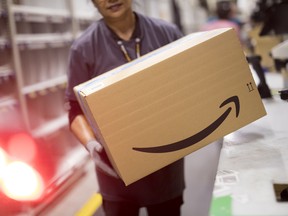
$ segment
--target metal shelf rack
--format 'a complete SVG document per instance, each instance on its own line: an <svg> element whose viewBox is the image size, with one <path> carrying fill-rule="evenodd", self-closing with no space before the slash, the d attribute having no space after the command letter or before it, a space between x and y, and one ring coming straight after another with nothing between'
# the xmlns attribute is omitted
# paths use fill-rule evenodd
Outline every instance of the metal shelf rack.
<svg viewBox="0 0 288 216"><path fill-rule="evenodd" d="M35 1L31 0L0 0L0 21L1 25L0 36L0 58L5 55L5 61L0 59L0 89L5 88L4 94L0 94L0 111L7 107L18 105L26 130L37 137L50 135L62 128L67 126L68 123L64 105L64 92L66 84L66 70L69 48L74 39L80 35L84 28L97 18L97 13L94 7L90 7L89 11L83 10L89 7L88 3L83 1L75 0L48 1L42 0ZM15 86L12 90L10 86Z"/></svg>

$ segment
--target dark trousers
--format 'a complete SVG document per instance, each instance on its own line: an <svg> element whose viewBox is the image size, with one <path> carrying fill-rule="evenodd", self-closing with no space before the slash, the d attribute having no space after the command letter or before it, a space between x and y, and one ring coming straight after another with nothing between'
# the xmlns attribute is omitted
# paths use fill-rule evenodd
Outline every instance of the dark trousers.
<svg viewBox="0 0 288 216"><path fill-rule="evenodd" d="M115 202L111 201L103 200L103 208L106 216L138 216L141 206L138 205L134 203L126 202ZM147 210L149 216L180 216L181 214L181 205L183 204L183 200L182 196L181 196L163 203L152 205L145 206Z"/></svg>

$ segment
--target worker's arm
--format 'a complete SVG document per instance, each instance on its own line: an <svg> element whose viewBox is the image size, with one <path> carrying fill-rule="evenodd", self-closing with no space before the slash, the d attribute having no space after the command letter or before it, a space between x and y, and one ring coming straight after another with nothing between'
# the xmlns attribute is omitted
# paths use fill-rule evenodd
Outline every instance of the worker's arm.
<svg viewBox="0 0 288 216"><path fill-rule="evenodd" d="M107 174L116 178L118 178L118 176L112 167L108 158L102 146L97 140L93 132L84 115L80 114L75 117L71 123L70 127L72 132L81 143L89 152L91 157L97 166L103 171Z"/></svg>
<svg viewBox="0 0 288 216"><path fill-rule="evenodd" d="M81 143L82 144L86 147L87 143L92 140L96 140L96 137L95 137L93 132L84 115L82 114L78 115L77 115L71 123L71 130L72 132Z"/></svg>

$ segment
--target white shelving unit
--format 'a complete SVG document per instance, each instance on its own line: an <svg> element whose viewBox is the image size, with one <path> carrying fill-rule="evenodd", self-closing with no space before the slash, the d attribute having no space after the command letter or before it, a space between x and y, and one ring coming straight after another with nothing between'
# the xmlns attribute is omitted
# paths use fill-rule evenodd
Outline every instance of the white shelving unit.
<svg viewBox="0 0 288 216"><path fill-rule="evenodd" d="M72 0L52 0L48 1L44 0L2 0L0 10L0 21L1 25L0 38L0 57L5 60L0 60L0 88L5 89L5 93L0 95L0 107L5 107L12 104L17 104L21 112L26 130L37 136L46 136L68 125L64 104L64 92L66 85L66 71L69 48L73 40L80 35L83 30L98 17L95 9L92 4L87 1ZM8 86L14 86L13 90Z"/></svg>
<svg viewBox="0 0 288 216"><path fill-rule="evenodd" d="M7 13L5 10L5 4L2 0L2 2L0 2L0 33L0 112L6 112L12 110L18 104L18 100L16 98L15 89L14 91L15 83L15 72L13 66L12 59L12 55L10 47L9 38L9 27L7 21L6 23Z"/></svg>

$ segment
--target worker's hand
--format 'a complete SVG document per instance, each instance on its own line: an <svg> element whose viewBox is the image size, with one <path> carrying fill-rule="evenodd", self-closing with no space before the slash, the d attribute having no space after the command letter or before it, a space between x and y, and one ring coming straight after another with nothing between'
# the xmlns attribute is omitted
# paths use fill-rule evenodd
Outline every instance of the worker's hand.
<svg viewBox="0 0 288 216"><path fill-rule="evenodd" d="M99 168L108 175L109 175L115 178L119 178L117 174L113 168L107 156L105 151L104 151L103 147L100 143L95 140L90 140L86 145L86 147L89 152L91 157L95 163L98 168Z"/></svg>

